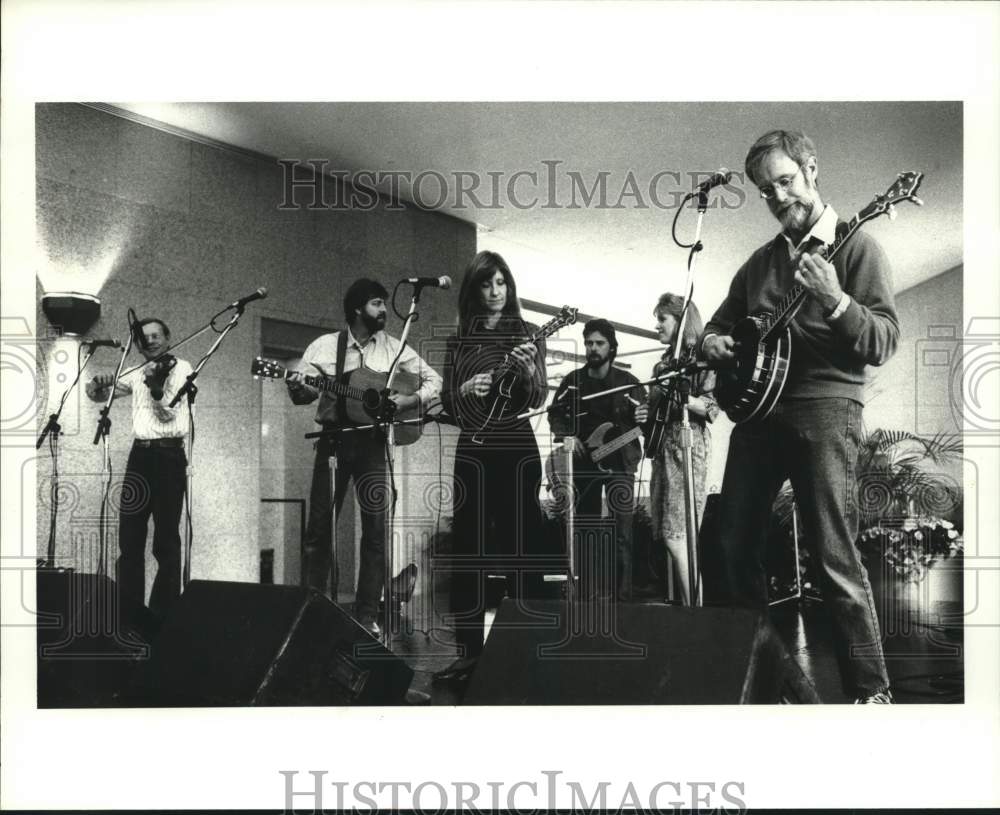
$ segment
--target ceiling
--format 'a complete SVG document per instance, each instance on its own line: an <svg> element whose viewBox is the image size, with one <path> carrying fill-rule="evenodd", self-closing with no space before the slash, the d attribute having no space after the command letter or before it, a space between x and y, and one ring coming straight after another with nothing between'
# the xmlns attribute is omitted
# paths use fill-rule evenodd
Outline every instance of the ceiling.
<svg viewBox="0 0 1000 815"><path fill-rule="evenodd" d="M695 173L706 174L722 166L741 171L747 147L758 135L775 127L800 128L815 140L819 156L819 183L823 196L845 219L886 189L901 170L919 170L927 174L919 193L927 204L921 209L907 205L893 224L884 217L865 226L881 241L892 263L897 291L910 287L962 263L962 104L957 102L689 103L272 103L114 104L118 107L216 141L277 158L326 159L330 170L408 172L412 180L424 173L417 189L402 179L400 197L432 206L442 197L441 175L448 186L441 210L480 226L480 248L497 249L511 262L522 296L551 303L572 302L583 310L649 328L651 308L660 291L683 289L687 254L670 240L677 194L691 189ZM752 250L775 234L776 225L750 183L735 181L732 187L716 190L702 228L703 251L696 267L696 302L709 314L724 296L732 273ZM685 210L678 225L682 240L694 237L695 212ZM586 204L582 190L590 190L604 173L606 194ZM457 190L471 185L481 207Z"/></svg>

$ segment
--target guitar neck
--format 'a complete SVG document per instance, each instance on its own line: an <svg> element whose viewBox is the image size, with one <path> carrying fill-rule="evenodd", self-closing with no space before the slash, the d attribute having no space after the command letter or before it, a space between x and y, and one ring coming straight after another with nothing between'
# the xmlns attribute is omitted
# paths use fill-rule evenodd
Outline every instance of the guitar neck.
<svg viewBox="0 0 1000 815"><path fill-rule="evenodd" d="M366 390L341 383L333 379L323 376L305 375L301 378L305 384L318 390L323 391L337 395L359 400L363 400ZM286 380L291 372L285 371L284 377Z"/></svg>
<svg viewBox="0 0 1000 815"><path fill-rule="evenodd" d="M795 284L785 295L774 310L773 315L762 336L762 341L766 341L785 330L803 304L808 294L808 290L802 284ZM857 231L864 221L859 214L855 214L850 221L839 229L837 237L824 254L826 260L830 263L843 246Z"/></svg>
<svg viewBox="0 0 1000 815"><path fill-rule="evenodd" d="M566 324L565 320L562 316L558 316L544 325L533 334L527 341L536 344L545 339L553 334ZM504 361L492 371L494 379L499 379L513 372L515 368L515 364L510 354L508 354Z"/></svg>
<svg viewBox="0 0 1000 815"><path fill-rule="evenodd" d="M641 427L637 426L620 435L611 441L595 449L591 454L591 458L596 462L622 448L641 435L642 432Z"/></svg>

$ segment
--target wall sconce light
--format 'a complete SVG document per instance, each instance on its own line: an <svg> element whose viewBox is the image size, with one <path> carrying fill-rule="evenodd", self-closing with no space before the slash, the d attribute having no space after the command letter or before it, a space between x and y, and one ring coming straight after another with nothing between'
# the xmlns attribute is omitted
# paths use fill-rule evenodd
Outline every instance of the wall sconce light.
<svg viewBox="0 0 1000 815"><path fill-rule="evenodd" d="M64 335L77 336L84 334L93 326L100 317L101 305L99 298L92 295L73 292L67 293L66 292L44 294L42 298L42 310L53 327L61 329Z"/></svg>

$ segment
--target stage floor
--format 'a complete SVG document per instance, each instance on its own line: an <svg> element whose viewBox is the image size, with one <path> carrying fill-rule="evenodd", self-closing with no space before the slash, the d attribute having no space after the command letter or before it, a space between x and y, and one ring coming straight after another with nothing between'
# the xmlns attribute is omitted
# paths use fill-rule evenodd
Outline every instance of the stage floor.
<svg viewBox="0 0 1000 815"><path fill-rule="evenodd" d="M961 703L964 699L964 668L961 627L952 623L960 619L960 605L937 603L931 613L896 607L883 621L883 644L895 702L905 704L934 703ZM770 618L786 648L815 688L823 703L849 703L854 701L841 690L838 668L833 649L833 636L828 612L821 600L793 600L770 608ZM454 632L440 617L433 628L418 630L404 607L399 630L393 637L392 650L403 658L415 672L411 688L429 694L432 705L456 705L462 702L465 686L433 681L433 673L449 665L455 659ZM487 612L487 622L491 622L494 611Z"/></svg>

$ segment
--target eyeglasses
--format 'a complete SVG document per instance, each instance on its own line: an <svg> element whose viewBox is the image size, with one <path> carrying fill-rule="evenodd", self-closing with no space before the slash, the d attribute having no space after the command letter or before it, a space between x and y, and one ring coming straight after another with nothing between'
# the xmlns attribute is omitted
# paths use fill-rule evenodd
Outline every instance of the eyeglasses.
<svg viewBox="0 0 1000 815"><path fill-rule="evenodd" d="M780 177L772 184L763 186L759 188L759 193L761 198L767 200L773 199L778 190L784 193L788 191L798 175L802 172L803 165L799 165L798 170L793 174Z"/></svg>

